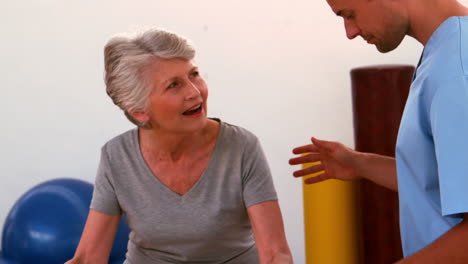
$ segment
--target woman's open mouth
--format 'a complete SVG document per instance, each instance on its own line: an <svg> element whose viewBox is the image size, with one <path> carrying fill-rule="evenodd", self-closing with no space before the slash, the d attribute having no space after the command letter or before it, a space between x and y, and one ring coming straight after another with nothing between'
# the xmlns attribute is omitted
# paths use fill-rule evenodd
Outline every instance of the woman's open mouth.
<svg viewBox="0 0 468 264"><path fill-rule="evenodd" d="M202 104L200 104L182 113L184 115L192 115L200 113L202 108Z"/></svg>

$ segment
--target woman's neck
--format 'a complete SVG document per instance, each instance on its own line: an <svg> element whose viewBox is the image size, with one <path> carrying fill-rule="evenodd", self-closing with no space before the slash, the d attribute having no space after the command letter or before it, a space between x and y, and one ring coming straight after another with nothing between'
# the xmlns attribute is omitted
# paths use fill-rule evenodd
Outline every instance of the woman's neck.
<svg viewBox="0 0 468 264"><path fill-rule="evenodd" d="M145 129L139 128L139 141L142 152L149 153L155 158L159 160L173 161L177 161L186 157L189 157L200 150L210 142L216 139L218 133L219 123L209 119L205 127L195 132L183 133L177 133L165 131L158 129Z"/></svg>

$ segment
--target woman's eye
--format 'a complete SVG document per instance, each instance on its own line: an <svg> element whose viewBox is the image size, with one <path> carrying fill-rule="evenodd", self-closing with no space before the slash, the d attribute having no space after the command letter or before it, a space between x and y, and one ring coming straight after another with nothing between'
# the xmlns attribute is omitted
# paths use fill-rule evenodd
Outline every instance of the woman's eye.
<svg viewBox="0 0 468 264"><path fill-rule="evenodd" d="M198 77L199 76L199 72L197 71L196 71L191 74L193 78L194 77Z"/></svg>
<svg viewBox="0 0 468 264"><path fill-rule="evenodd" d="M168 88L174 88L179 84L176 82L171 82L173 83L169 84Z"/></svg>

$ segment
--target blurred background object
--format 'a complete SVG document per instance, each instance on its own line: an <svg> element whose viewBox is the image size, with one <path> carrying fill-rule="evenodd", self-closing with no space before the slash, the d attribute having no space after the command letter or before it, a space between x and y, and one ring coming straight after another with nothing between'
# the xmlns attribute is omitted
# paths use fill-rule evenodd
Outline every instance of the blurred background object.
<svg viewBox="0 0 468 264"><path fill-rule="evenodd" d="M62 264L72 258L80 239L88 214L93 191L93 185L83 180L66 178L60 178L47 181L33 187L17 200L7 216L2 233L2 254L0 264ZM112 264L122 263L125 256L130 231L125 222L126 218L122 217L109 260Z"/></svg>

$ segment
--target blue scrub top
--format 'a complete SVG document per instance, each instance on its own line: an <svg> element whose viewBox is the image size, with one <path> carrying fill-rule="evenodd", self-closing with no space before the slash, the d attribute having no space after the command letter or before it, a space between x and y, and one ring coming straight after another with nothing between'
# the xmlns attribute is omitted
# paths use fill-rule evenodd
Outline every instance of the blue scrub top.
<svg viewBox="0 0 468 264"><path fill-rule="evenodd" d="M468 212L468 17L451 17L439 26L425 46L421 62L415 73L401 122L397 141L396 154L400 208L400 226L404 255L408 256L427 246L464 219L462 213Z"/></svg>

